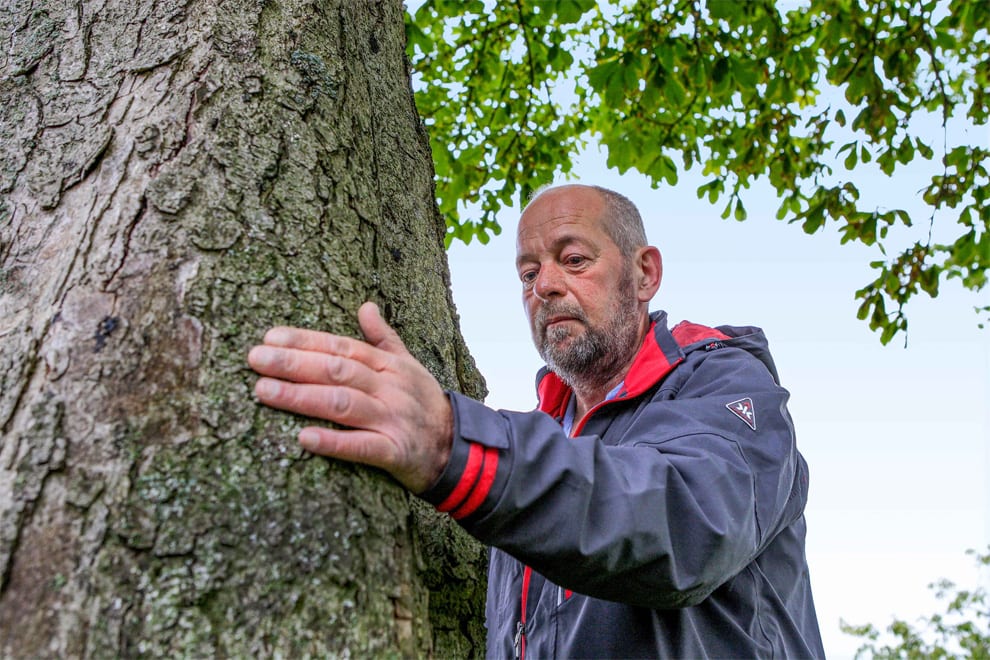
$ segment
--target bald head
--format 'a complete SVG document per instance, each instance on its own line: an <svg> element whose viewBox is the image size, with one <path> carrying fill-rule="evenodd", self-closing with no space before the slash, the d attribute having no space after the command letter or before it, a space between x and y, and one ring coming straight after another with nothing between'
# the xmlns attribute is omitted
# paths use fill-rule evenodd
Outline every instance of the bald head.
<svg viewBox="0 0 990 660"><path fill-rule="evenodd" d="M588 199L590 192L601 201L601 215L598 219L602 228L618 248L623 256L628 258L632 256L636 249L647 245L647 240L641 215L635 205L626 197L612 190L599 186L579 184L567 184L558 186L546 186L537 190L530 199L526 209L544 195L563 196L573 196L578 199Z"/></svg>

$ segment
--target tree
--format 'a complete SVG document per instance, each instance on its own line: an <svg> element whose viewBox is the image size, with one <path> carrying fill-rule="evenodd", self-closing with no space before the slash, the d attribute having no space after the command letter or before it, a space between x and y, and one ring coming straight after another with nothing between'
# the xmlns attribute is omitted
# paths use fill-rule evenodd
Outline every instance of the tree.
<svg viewBox="0 0 990 660"><path fill-rule="evenodd" d="M978 585L974 590L960 589L951 582L944 579L930 586L938 600L946 602L945 613L924 618L918 626L896 618L886 629L894 639L886 645L880 641L881 633L871 624L856 626L842 622L841 627L845 633L863 638L866 642L857 650L857 657L866 657L888 659L968 658L982 660L990 659L990 603L986 589ZM990 563L990 553L976 556L977 565L985 570Z"/></svg>
<svg viewBox="0 0 990 660"><path fill-rule="evenodd" d="M907 328L906 303L921 291L936 297L942 280L953 279L974 292L985 288L990 260L990 183L987 144L954 144L953 121L984 127L990 117L990 3L985 0L810 0L795 4L770 0L613 0L515 0L493 3L428 0L406 19L409 45L418 83L417 104L429 128L437 172L440 207L448 222L447 240L484 240L499 230L494 213L572 168L574 155L591 140L607 150L609 167L642 172L655 186L677 184L680 172L697 167L709 179L696 190L699 197L723 204L723 218L746 219L745 192L754 183L771 186L781 200L777 216L814 233L835 222L843 241L878 247L877 277L855 293L862 302L858 313L885 343ZM862 202L857 177L871 167L890 177L920 163L929 165L930 183L919 193L928 211L915 218L900 205L915 193L893 185L881 204ZM479 218L464 218L465 203L479 204Z"/></svg>
<svg viewBox="0 0 990 660"><path fill-rule="evenodd" d="M11 0L0 15L5 45L0 51L0 622L0 656L11 657L469 656L483 649L484 554L480 546L380 473L305 456L293 441L303 421L256 405L245 351L277 322L356 334L355 309L364 299L375 299L410 347L444 385L480 397L484 387L458 334L443 250L443 225L435 205L428 143L412 101L399 2L212 0L78 2Z"/></svg>

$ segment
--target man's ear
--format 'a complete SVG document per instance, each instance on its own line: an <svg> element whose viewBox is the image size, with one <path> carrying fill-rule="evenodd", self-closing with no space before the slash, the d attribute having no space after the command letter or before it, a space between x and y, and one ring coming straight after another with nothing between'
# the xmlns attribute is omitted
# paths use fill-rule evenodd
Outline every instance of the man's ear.
<svg viewBox="0 0 990 660"><path fill-rule="evenodd" d="M636 280L635 282L637 297L640 302L649 302L659 289L662 278L662 257L658 249L652 246L646 246L637 250L635 266Z"/></svg>

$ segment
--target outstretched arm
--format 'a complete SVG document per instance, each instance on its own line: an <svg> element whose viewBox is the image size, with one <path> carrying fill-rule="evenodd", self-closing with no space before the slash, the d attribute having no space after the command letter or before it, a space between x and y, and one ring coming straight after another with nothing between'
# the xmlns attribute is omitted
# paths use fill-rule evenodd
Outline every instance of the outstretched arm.
<svg viewBox="0 0 990 660"><path fill-rule="evenodd" d="M367 341L303 329L276 326L267 332L261 345L253 347L248 356L248 364L261 375L254 390L260 401L269 406L337 423L349 429L308 426L299 432L299 443L313 453L384 468L415 495L424 491L437 480L448 462L452 441L453 425L451 404L435 378L408 351L395 331L383 320L375 303L367 302L358 311L358 321Z"/></svg>

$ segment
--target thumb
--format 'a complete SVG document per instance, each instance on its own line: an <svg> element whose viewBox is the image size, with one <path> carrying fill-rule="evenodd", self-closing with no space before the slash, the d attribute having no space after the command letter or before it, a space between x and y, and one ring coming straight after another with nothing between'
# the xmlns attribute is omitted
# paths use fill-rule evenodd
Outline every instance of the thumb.
<svg viewBox="0 0 990 660"><path fill-rule="evenodd" d="M358 319L360 327L367 341L374 346L387 352L395 354L408 354L407 350L399 335L384 320L377 305L370 301L365 303L358 309Z"/></svg>

